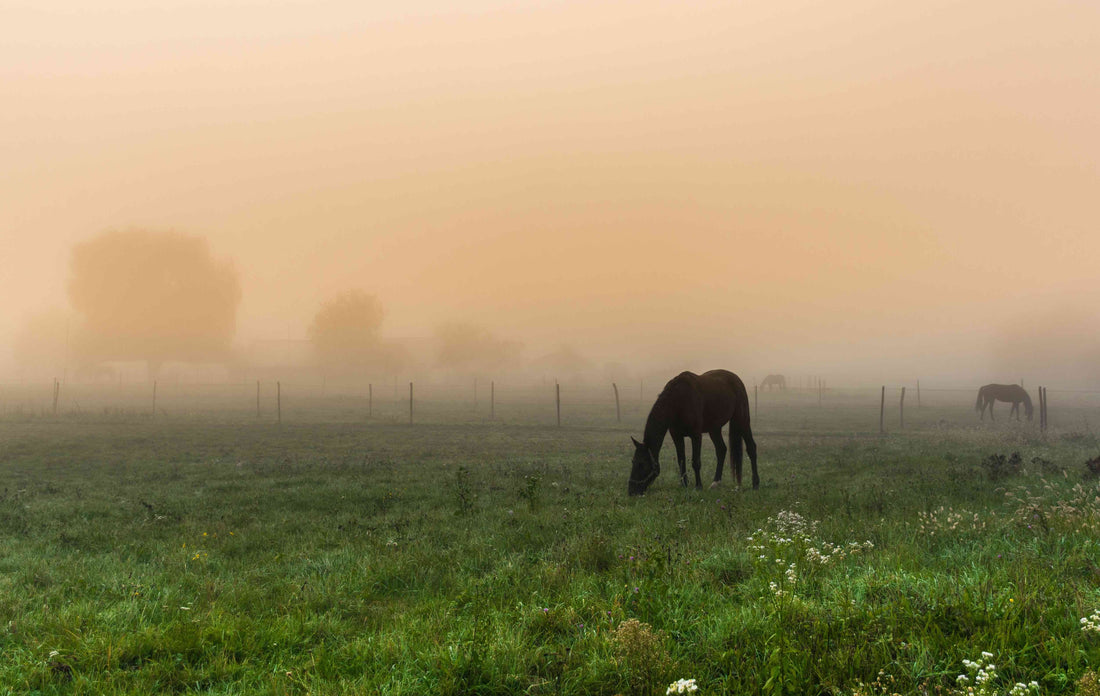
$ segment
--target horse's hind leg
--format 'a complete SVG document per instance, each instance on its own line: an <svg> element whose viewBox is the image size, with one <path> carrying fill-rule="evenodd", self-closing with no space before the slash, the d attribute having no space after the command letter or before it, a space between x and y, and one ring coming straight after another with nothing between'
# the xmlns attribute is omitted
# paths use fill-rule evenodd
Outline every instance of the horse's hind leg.
<svg viewBox="0 0 1100 696"><path fill-rule="evenodd" d="M685 488L688 484L686 469L686 456L684 440L683 436L674 436L673 441L676 451L681 483Z"/></svg>
<svg viewBox="0 0 1100 696"><path fill-rule="evenodd" d="M692 465L695 476L695 488L701 488L701 462L702 436L701 433L691 435L692 449ZM684 477L686 480L686 471Z"/></svg>
<svg viewBox="0 0 1100 696"><path fill-rule="evenodd" d="M747 452L751 463L753 489L759 489L759 479L757 465L757 448L751 432L751 428L746 426L743 435ZM740 445L738 445L737 450L740 450Z"/></svg>
<svg viewBox="0 0 1100 696"><path fill-rule="evenodd" d="M709 433L715 448L717 460L717 466L712 487L717 486L722 477L727 449L722 436L721 427ZM733 436L731 430L731 447ZM738 448L741 443L738 442Z"/></svg>

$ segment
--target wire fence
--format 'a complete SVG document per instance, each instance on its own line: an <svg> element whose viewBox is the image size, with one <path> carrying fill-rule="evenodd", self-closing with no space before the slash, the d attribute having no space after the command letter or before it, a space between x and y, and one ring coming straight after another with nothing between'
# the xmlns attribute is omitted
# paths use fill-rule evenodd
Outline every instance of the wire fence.
<svg viewBox="0 0 1100 696"><path fill-rule="evenodd" d="M307 423L334 422L393 424L460 424L481 423L573 427L615 427L639 431L660 388L634 383L509 380L406 380L391 378L374 382L335 382L305 379L214 382L173 381L100 383L54 382L0 383L0 420L58 419L63 420L190 419L214 422ZM978 387L922 387L917 383L873 386L816 386L771 390L748 387L754 430L848 430L860 432L909 430L981 422L974 405ZM1087 428L1100 416L1100 389L1047 389L1052 426ZM1008 420L1009 404L999 404L993 417Z"/></svg>

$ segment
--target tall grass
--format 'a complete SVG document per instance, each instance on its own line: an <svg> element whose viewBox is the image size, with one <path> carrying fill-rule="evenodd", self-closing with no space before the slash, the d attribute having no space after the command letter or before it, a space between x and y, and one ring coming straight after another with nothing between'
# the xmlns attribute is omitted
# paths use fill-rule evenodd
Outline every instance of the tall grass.
<svg viewBox="0 0 1100 696"><path fill-rule="evenodd" d="M989 652L996 664L996 694L1035 680L1042 693L1073 693L1079 680L1100 662L1100 637L1079 621L1100 608L1100 490L1081 466L1100 446L1089 432L1047 433L1011 422L977 427L955 410L924 409L915 429L882 437L848 427L866 414L842 405L806 416L791 412L782 427L757 426L762 484L759 491L681 489L669 462L647 497L625 496L630 430L609 425L570 428L439 421L417 425L220 423L210 418L11 418L0 424L0 689L13 693L392 694L661 694L677 679L695 679L701 694L951 693L969 661ZM704 452L704 472L714 465L709 444Z"/></svg>

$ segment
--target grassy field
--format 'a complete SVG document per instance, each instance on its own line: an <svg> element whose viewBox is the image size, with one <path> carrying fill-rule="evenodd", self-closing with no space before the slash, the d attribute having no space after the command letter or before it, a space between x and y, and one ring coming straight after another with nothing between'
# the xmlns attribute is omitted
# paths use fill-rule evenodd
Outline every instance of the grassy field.
<svg viewBox="0 0 1100 696"><path fill-rule="evenodd" d="M1057 403L1052 431L1005 419L978 424L971 395L926 395L922 409L907 407L907 429L898 432L894 402L887 435L878 434L878 395L831 393L820 406L816 394L763 395L754 422L760 453L761 489L736 491L729 474L719 490L682 489L675 483L672 447L663 451L664 472L644 498L626 497L630 434L640 436L645 404L635 395L619 426L603 401L572 404L560 430L551 405L513 402L495 423L460 400L427 404L410 427L397 400L364 422L361 401L332 395L287 407L282 426L254 416L243 388L238 411L211 411L170 401L155 419L134 408L69 409L54 417L31 409L5 409L0 426L0 694L662 694L675 679L696 679L699 694L964 693L965 659L997 665L975 693L1008 693L1015 683L1035 681L1043 694L1096 693L1077 681L1100 664L1100 635L1080 622L1100 608L1100 489L1083 464L1100 452L1100 442L1088 427L1096 406ZM704 480L713 476L713 451L704 445Z"/></svg>

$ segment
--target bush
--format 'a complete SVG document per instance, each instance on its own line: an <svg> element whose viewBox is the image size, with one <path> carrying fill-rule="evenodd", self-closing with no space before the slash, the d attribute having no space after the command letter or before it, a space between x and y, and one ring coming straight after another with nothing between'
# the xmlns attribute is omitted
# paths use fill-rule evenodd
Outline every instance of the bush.
<svg viewBox="0 0 1100 696"><path fill-rule="evenodd" d="M1020 473L1022 466L1022 459L1019 452L1014 452L1008 456L1000 454L995 454L987 456L982 462L982 467L990 481L997 481Z"/></svg>

